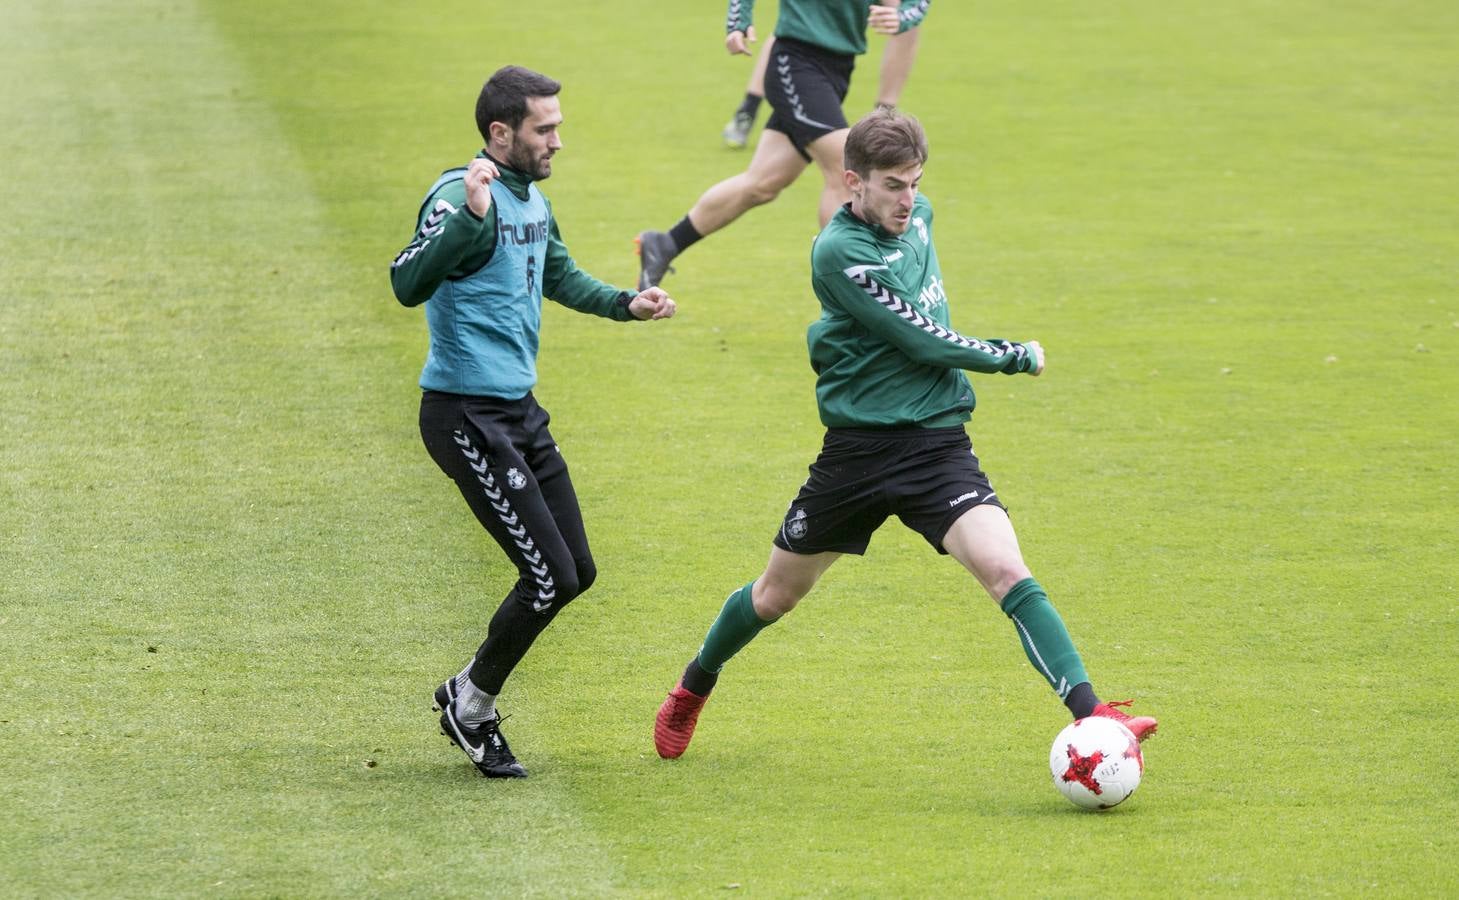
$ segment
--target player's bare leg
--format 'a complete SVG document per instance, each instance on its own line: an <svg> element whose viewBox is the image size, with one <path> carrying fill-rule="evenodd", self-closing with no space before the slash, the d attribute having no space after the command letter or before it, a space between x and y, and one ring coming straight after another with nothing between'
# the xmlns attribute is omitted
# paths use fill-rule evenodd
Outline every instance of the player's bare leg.
<svg viewBox="0 0 1459 900"><path fill-rule="evenodd" d="M786 135L777 131L763 131L747 170L718 183L707 190L689 211L689 219L701 236L707 236L723 228L754 207L771 202L801 174L807 164Z"/></svg>
<svg viewBox="0 0 1459 900"><path fill-rule="evenodd" d="M812 554L798 554L773 545L771 556L764 573L753 583L752 602L755 613L763 620L772 621L788 613L808 594L824 573L842 554L835 551Z"/></svg>
<svg viewBox="0 0 1459 900"><path fill-rule="evenodd" d="M944 549L969 571L995 602L999 601L1019 582L1030 577L1031 573L1024 561L1016 535L1006 512L996 505L986 504L971 508L954 522L943 541Z"/></svg>
<svg viewBox="0 0 1459 900"><path fill-rule="evenodd" d="M807 150L817 165L823 177L823 187L818 207L819 225L824 228L838 209L851 199L844 177L844 149L849 129L841 129L822 136L809 144Z"/></svg>
<svg viewBox="0 0 1459 900"><path fill-rule="evenodd" d="M888 38L882 55L877 100L877 106L896 107L916 57L921 28L913 28Z"/></svg>
<svg viewBox="0 0 1459 900"><path fill-rule="evenodd" d="M1016 626L1029 662L1042 674L1077 719L1091 714L1114 719L1125 725L1142 741L1157 730L1157 720L1148 716L1132 717L1116 707L1128 705L1129 701L1099 702L1064 624L1024 562L1013 527L1004 509L987 504L973 507L956 520L943 541L944 548L973 575Z"/></svg>
<svg viewBox="0 0 1459 900"><path fill-rule="evenodd" d="M635 238L640 259L639 291L658 285L669 270L671 261L691 243L723 228L752 208L772 201L799 176L808 164L785 134L764 129L747 170L717 183L704 192L681 223L668 232L644 231ZM677 241L674 237L682 228L688 235Z"/></svg>

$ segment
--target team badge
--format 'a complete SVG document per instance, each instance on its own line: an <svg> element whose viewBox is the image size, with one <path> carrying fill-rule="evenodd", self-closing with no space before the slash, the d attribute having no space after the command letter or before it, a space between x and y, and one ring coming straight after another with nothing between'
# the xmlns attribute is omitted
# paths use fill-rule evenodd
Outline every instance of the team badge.
<svg viewBox="0 0 1459 900"><path fill-rule="evenodd" d="M797 539L803 538L806 534L808 530L808 525L806 519L806 512L802 509L798 509L793 512L792 516L786 524L786 531L790 538Z"/></svg>
<svg viewBox="0 0 1459 900"><path fill-rule="evenodd" d="M920 215L912 218L912 223L917 230L921 241L927 245L930 241L927 226L925 221Z"/></svg>
<svg viewBox="0 0 1459 900"><path fill-rule="evenodd" d="M508 484L513 490L520 490L526 485L527 480L524 474L514 467L509 469L506 476Z"/></svg>

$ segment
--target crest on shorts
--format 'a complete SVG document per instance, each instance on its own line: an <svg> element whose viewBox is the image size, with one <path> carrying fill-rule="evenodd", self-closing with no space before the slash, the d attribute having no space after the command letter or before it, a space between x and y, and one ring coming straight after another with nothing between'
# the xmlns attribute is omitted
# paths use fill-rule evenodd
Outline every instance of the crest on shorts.
<svg viewBox="0 0 1459 900"><path fill-rule="evenodd" d="M514 490L520 490L526 485L527 480L524 474L514 467L509 469L506 475L508 485Z"/></svg>
<svg viewBox="0 0 1459 900"><path fill-rule="evenodd" d="M786 524L786 531L789 537L795 539L803 538L806 534L808 530L808 524L806 520L806 512L802 509L798 509L793 511L792 515Z"/></svg>

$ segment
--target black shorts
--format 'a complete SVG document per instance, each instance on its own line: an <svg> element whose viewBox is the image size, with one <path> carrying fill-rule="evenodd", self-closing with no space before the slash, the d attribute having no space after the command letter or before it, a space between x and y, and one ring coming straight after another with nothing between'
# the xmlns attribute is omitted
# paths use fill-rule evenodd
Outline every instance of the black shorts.
<svg viewBox="0 0 1459 900"><path fill-rule="evenodd" d="M906 525L919 533L940 553L947 553L941 544L955 520L972 507L987 504L1004 508L978 462L963 426L931 429L910 428L886 430L828 429L821 452L810 468L810 476L789 509L773 543L778 547L801 555L828 552L864 554L873 532L893 513Z"/></svg>
<svg viewBox="0 0 1459 900"><path fill-rule="evenodd" d="M815 140L829 133L850 127L841 108L848 91L855 56L832 53L816 46L792 39L777 37L764 84L765 98L773 111L764 128L784 133L803 157L810 160L806 147Z"/></svg>

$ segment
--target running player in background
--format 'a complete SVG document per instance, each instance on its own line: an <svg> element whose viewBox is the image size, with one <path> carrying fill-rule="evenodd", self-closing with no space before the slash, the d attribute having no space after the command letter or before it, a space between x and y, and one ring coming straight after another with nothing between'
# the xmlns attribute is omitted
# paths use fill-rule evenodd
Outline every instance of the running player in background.
<svg viewBox="0 0 1459 900"><path fill-rule="evenodd" d="M899 7L870 4L865 0L781 0L775 34L773 69L765 80L766 99L773 110L746 171L709 187L679 222L666 231L643 231L635 239L640 260L639 290L660 284L673 259L703 238L726 226L750 209L774 200L813 160L821 171L824 183L818 213L821 227L849 197L842 178L842 153L849 125L842 109L856 57L867 52L867 27L880 34L895 35L919 26L927 10L926 0L903 0ZM745 53L752 8L752 0L731 0L725 43L731 53Z"/></svg>

